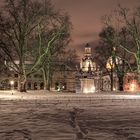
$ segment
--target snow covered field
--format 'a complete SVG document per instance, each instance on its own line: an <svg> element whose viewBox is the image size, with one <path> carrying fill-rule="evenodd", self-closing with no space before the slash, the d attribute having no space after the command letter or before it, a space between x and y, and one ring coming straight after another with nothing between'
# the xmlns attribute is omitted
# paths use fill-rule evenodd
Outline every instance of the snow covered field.
<svg viewBox="0 0 140 140"><path fill-rule="evenodd" d="M104 93L89 94L59 93L46 93L42 91L38 91L25 93L19 93L12 91L0 91L0 140L140 140L140 93Z"/></svg>

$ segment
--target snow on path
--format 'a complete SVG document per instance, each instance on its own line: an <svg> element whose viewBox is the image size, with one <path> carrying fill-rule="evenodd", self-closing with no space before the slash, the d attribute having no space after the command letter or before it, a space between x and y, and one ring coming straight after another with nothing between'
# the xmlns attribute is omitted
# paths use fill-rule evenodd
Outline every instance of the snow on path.
<svg viewBox="0 0 140 140"><path fill-rule="evenodd" d="M43 92L36 93L38 92L21 93L13 92L14 94L12 96L12 92L7 91L7 92L0 91L0 140L140 140L140 95L135 95L133 94L129 95L125 95L117 93L117 95L112 94L112 95L104 93L105 94L89 94L87 95L81 94L82 95L70 93L72 94L48 93L44 94Z"/></svg>

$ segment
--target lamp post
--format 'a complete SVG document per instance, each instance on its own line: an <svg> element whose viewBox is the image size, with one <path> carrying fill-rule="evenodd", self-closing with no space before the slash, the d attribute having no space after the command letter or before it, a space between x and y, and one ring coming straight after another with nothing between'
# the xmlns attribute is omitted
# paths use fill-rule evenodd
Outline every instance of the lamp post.
<svg viewBox="0 0 140 140"><path fill-rule="evenodd" d="M117 79L120 75L120 68L119 68L121 64L122 66L122 60L118 55L117 57L116 51L116 47L113 47L112 50L112 56L110 57L109 58L107 61L106 67L109 71L110 72L111 84L111 91L116 91L114 90L118 89L118 86L116 82L115 83L116 79L114 82L114 78L115 78L115 80L117 75Z"/></svg>
<svg viewBox="0 0 140 140"><path fill-rule="evenodd" d="M12 79L10 82L12 94L13 96L14 85L14 81Z"/></svg>

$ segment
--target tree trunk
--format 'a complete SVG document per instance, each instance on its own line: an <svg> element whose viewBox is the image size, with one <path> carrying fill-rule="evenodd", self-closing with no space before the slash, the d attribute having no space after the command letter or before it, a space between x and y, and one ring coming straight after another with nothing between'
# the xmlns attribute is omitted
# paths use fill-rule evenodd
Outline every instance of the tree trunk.
<svg viewBox="0 0 140 140"><path fill-rule="evenodd" d="M27 81L26 76L21 74L20 76L19 74L18 87L18 91L22 92L26 92L26 83Z"/></svg>
<svg viewBox="0 0 140 140"><path fill-rule="evenodd" d="M42 70L43 72L44 86L44 90L49 90L50 92L50 84L51 86L50 81L51 81L50 78L50 68L48 66L48 69L43 68Z"/></svg>
<svg viewBox="0 0 140 140"><path fill-rule="evenodd" d="M43 74L44 86L44 90L47 90L47 79L46 70L43 66L42 70Z"/></svg>
<svg viewBox="0 0 140 140"><path fill-rule="evenodd" d="M111 83L109 84L111 84L110 87L111 85L110 89L112 92L114 87L113 74L113 69L111 69L110 73L111 71L110 76Z"/></svg>
<svg viewBox="0 0 140 140"><path fill-rule="evenodd" d="M47 75L47 90L51 91L50 90L50 84L51 86L50 81L50 68L48 66Z"/></svg>
<svg viewBox="0 0 140 140"><path fill-rule="evenodd" d="M51 82L47 80L47 90L50 91L50 86L51 84L49 83Z"/></svg>
<svg viewBox="0 0 140 140"><path fill-rule="evenodd" d="M124 78L123 80L124 77L123 76L119 76L118 78L119 90L120 91L124 91L124 86L123 88L124 84L123 86L124 82Z"/></svg>

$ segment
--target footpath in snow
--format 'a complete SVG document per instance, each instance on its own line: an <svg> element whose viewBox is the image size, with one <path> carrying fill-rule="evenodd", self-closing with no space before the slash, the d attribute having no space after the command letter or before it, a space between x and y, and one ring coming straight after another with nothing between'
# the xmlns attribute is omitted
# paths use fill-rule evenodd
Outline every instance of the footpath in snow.
<svg viewBox="0 0 140 140"><path fill-rule="evenodd" d="M102 93L84 94L66 93L54 92L34 91L30 91L26 93L19 93L15 91L0 91L0 140L140 140L140 104L140 93Z"/></svg>

